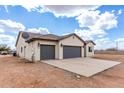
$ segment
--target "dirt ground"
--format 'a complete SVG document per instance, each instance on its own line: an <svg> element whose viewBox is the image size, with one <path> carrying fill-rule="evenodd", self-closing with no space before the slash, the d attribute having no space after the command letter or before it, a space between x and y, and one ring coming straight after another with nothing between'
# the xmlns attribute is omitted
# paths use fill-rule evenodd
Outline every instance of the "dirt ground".
<svg viewBox="0 0 124 93"><path fill-rule="evenodd" d="M124 87L124 55L112 55L102 54L98 54L93 57L95 58L104 59L118 61L122 62L122 63L112 68L100 73L89 78L81 76L80 78L76 78L76 74L66 71L57 68L40 62L34 63L25 63L25 60L17 57L7 56L0 56L0 87L3 88L3 87L8 88L21 88L30 87L28 88L36 87L40 88L41 87L55 88L56 87L62 88L67 87L67 88L80 87L86 87L93 88L98 87L96 88L105 87Z"/></svg>

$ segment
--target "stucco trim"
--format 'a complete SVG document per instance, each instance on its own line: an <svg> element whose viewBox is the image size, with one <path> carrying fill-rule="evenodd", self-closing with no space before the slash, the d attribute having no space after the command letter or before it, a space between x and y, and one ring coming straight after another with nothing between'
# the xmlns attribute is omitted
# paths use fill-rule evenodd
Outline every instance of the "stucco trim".
<svg viewBox="0 0 124 93"><path fill-rule="evenodd" d="M59 39L59 41L60 41L69 37L73 36L74 35L75 36L85 44L85 41L79 37L79 36L74 33L73 33L71 34L70 34L64 37Z"/></svg>

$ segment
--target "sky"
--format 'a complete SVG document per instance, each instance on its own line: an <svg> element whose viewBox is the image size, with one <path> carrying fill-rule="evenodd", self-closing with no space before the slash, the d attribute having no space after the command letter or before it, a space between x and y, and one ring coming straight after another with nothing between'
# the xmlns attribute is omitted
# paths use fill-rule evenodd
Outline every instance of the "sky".
<svg viewBox="0 0 124 93"><path fill-rule="evenodd" d="M95 5L45 5L0 5L0 44L6 44L9 46L13 49L15 48L15 44L19 31L25 31L43 34L47 34L64 35L72 33L76 33L78 35L84 40L93 40L96 44L95 49L100 49L115 48L118 42L118 48L120 49L124 49L124 20L123 22L124 16L124 6L114 5Z"/></svg>

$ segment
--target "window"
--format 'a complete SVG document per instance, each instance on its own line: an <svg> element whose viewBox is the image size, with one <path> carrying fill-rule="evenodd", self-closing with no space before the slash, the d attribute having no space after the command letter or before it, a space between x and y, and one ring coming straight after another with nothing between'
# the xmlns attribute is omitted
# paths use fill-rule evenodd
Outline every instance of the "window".
<svg viewBox="0 0 124 93"><path fill-rule="evenodd" d="M92 52L92 47L89 47L89 52Z"/></svg>
<svg viewBox="0 0 124 93"><path fill-rule="evenodd" d="M23 50L23 49L21 46L21 54Z"/></svg>

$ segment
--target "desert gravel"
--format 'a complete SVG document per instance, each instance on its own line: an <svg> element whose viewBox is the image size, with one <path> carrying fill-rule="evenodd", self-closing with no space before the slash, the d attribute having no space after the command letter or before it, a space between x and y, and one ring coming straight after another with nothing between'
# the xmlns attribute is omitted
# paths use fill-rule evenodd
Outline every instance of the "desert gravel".
<svg viewBox="0 0 124 93"><path fill-rule="evenodd" d="M77 77L76 74L56 68L50 65L43 63L39 62L35 63L25 63L26 60L17 57L7 56L0 56L0 87L3 88L3 87L6 88L33 88L31 87L38 88L46 87L49 88L53 88L57 87L58 88L62 88L67 87L65 88L82 87L87 87L91 88L98 87L96 88L103 87L124 87L124 63L122 63L114 67L103 72L93 76L89 78L81 76L80 78L75 78ZM111 60L117 61L124 62L124 55L110 55L103 54L99 55L95 55L95 58Z"/></svg>

